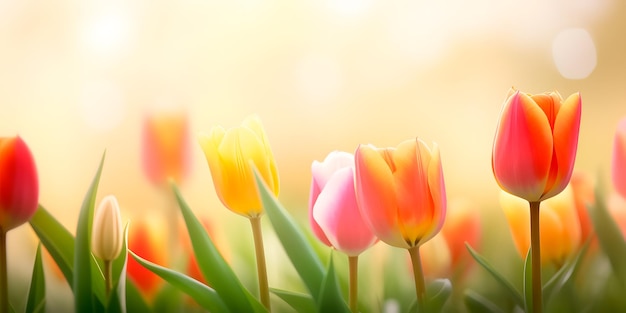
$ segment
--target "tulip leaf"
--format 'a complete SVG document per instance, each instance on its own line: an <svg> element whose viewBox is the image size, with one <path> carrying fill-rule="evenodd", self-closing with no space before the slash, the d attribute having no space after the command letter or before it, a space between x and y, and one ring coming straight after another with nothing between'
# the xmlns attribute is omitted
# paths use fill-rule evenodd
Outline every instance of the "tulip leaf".
<svg viewBox="0 0 626 313"><path fill-rule="evenodd" d="M128 239L128 223L124 230L123 237L124 239L122 248L119 256L113 261L112 268L112 278L114 279L113 290L114 291L111 295L107 307L107 312L114 313L127 313L126 300L126 273L128 249L127 247Z"/></svg>
<svg viewBox="0 0 626 313"><path fill-rule="evenodd" d="M536 300L532 298L533 293L532 286L533 286L532 267L532 248L529 248L525 259L523 271L524 276L523 279L524 301L525 313L533 313L533 301Z"/></svg>
<svg viewBox="0 0 626 313"><path fill-rule="evenodd" d="M599 186L596 190L595 199L596 203L595 207L589 209L590 215L600 246L607 256L610 262L612 268L619 281L621 282L622 286L626 287L626 263L623 261L626 260L626 243L622 234L619 228L609 213L605 203L604 196Z"/></svg>
<svg viewBox="0 0 626 313"><path fill-rule="evenodd" d="M336 273L334 268L333 253L331 253L327 271L323 278L322 286L320 291L320 295L318 298L318 306L319 312L350 312L349 308L343 299Z"/></svg>
<svg viewBox="0 0 626 313"><path fill-rule="evenodd" d="M591 241L591 236L585 243L582 248L578 251L576 255L565 263L550 279L542 288L544 303L546 305L548 304L555 294L557 294L563 287L573 276L590 245Z"/></svg>
<svg viewBox="0 0 626 313"><path fill-rule="evenodd" d="M183 198L177 186L172 183L172 187L184 218L196 259L197 259L199 267L208 284L213 287L230 311L237 312L258 312L260 307L264 311L263 306L253 297L249 293L243 286L231 268L220 253L208 235L206 230L201 223L193 213Z"/></svg>
<svg viewBox="0 0 626 313"><path fill-rule="evenodd" d="M259 193L263 204L264 209L286 253L294 267L316 302L320 301L322 281L324 276L324 268L318 256L306 239L304 232L300 229L298 225L269 190L262 179L255 170L255 176Z"/></svg>
<svg viewBox="0 0 626 313"><path fill-rule="evenodd" d="M161 313L180 312L182 308L182 294L180 290L175 286L171 284L164 284L160 289L156 296L153 304L155 313Z"/></svg>
<svg viewBox="0 0 626 313"><path fill-rule="evenodd" d="M37 248L33 270L31 280L26 308L26 312L44 312L46 300L45 295L45 280L42 260L41 255L41 244L39 244Z"/></svg>
<svg viewBox="0 0 626 313"><path fill-rule="evenodd" d="M464 302L467 309L470 313L504 313L504 311L491 301L470 289L466 289L464 293Z"/></svg>
<svg viewBox="0 0 626 313"><path fill-rule="evenodd" d="M430 283L426 286L425 303L424 312L441 312L445 304L450 296L452 292L452 285L449 279L436 279ZM419 309L417 299L415 299L409 307L409 312L419 312Z"/></svg>
<svg viewBox="0 0 626 313"><path fill-rule="evenodd" d="M126 305L126 312L152 312L152 310L145 301L139 290L133 281L127 276L126 279L126 293L125 297Z"/></svg>
<svg viewBox="0 0 626 313"><path fill-rule="evenodd" d="M270 289L271 292L280 298L295 310L298 312L307 313L313 313L317 312L316 305L311 296L307 294L299 293L283 290L271 288Z"/></svg>
<svg viewBox="0 0 626 313"><path fill-rule="evenodd" d="M102 301L104 298L104 279L101 272L99 276L97 270L94 274L94 269L92 265L91 243L91 231L93 220L94 209L99 180L101 175L105 157L103 153L98 169L89 189L84 199L79 215L74 248L75 252L74 257L74 274L73 278L75 310L78 312L90 312L105 307L101 304L107 301ZM93 297L94 293L98 296L98 300ZM102 280L102 283L97 282L93 280ZM95 302L99 300L100 304Z"/></svg>
<svg viewBox="0 0 626 313"><path fill-rule="evenodd" d="M509 294L517 305L522 308L525 306L524 300L517 289L503 276L495 270L491 264L482 256L477 252L466 242L466 247L470 253L473 258L499 283L500 283Z"/></svg>
<svg viewBox="0 0 626 313"><path fill-rule="evenodd" d="M195 301L205 309L214 312L230 312L227 305L216 291L192 278L178 272L156 264L142 258L129 250L129 252L134 259L143 266L193 298Z"/></svg>

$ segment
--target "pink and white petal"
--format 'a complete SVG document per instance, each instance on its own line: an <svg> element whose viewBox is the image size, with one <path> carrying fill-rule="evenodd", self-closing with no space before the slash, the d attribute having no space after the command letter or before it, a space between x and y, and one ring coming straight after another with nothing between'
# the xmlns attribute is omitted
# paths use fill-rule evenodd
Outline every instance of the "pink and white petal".
<svg viewBox="0 0 626 313"><path fill-rule="evenodd" d="M619 194L626 199L626 118L623 118L618 124L614 139L612 161L612 179L614 187Z"/></svg>

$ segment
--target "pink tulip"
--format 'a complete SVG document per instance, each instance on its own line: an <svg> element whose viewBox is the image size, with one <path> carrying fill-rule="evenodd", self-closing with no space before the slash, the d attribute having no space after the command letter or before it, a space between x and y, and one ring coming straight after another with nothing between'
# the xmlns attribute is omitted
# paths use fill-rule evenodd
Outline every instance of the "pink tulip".
<svg viewBox="0 0 626 313"><path fill-rule="evenodd" d="M616 190L621 196L626 198L626 118L622 118L618 124L614 139L613 153L612 162L612 178L614 186Z"/></svg>
<svg viewBox="0 0 626 313"><path fill-rule="evenodd" d="M354 155L344 152L331 152L322 163L314 161L312 165L312 179L309 206L309 220L314 233L320 241L350 256L357 256L374 244L378 240L362 219L357 203L354 186Z"/></svg>
<svg viewBox="0 0 626 313"><path fill-rule="evenodd" d="M577 148L581 115L581 99L579 93L572 94L564 102L558 92L553 92L535 95L528 95L511 88L503 108L494 141L492 159L492 167L494 175L501 188L507 192L531 202L539 202L554 196L559 193L567 186L572 173Z"/></svg>
<svg viewBox="0 0 626 313"><path fill-rule="evenodd" d="M404 141L395 148L387 148L379 149L369 145L360 145L356 152L356 191L359 207L364 219L379 239L390 245L407 249L420 246L438 233L442 227L446 212L446 195L440 156L438 148L435 144L431 151L423 141L416 139Z"/></svg>

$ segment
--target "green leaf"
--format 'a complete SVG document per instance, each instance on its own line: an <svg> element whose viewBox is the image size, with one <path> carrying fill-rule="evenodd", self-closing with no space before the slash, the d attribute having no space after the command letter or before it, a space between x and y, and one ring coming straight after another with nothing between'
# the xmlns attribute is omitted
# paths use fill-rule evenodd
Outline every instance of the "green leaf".
<svg viewBox="0 0 626 313"><path fill-rule="evenodd" d="M432 282L426 287L426 312L441 312L445 304L449 298L452 292L452 285L449 279L437 279Z"/></svg>
<svg viewBox="0 0 626 313"><path fill-rule="evenodd" d="M189 277L183 274L148 261L140 257L133 252L129 250L132 257L143 266L193 298L195 301L205 309L214 312L229 312L227 305L216 291L192 278Z"/></svg>
<svg viewBox="0 0 626 313"><path fill-rule="evenodd" d="M467 309L470 313L503 313L505 312L492 302L486 298L477 293L470 289L466 289L464 293L464 298L463 298L465 305Z"/></svg>
<svg viewBox="0 0 626 313"><path fill-rule="evenodd" d="M525 302L517 289L503 276L494 269L486 259L479 254L466 242L466 246L472 257L499 283L502 285L509 294L513 300L518 306L523 308L525 306Z"/></svg>
<svg viewBox="0 0 626 313"><path fill-rule="evenodd" d="M182 294L178 288L170 284L164 284L156 296L154 303L154 311L157 313L161 313L180 312L182 308Z"/></svg>
<svg viewBox="0 0 626 313"><path fill-rule="evenodd" d="M128 223L125 227L123 235L124 237L123 245L119 256L113 261L112 268L113 290L114 291L111 295L107 308L107 312L114 313L127 313L126 302L126 273L128 249L127 247L128 239Z"/></svg>
<svg viewBox="0 0 626 313"><path fill-rule="evenodd" d="M544 301L544 304L547 305L553 297L556 294L560 291L567 282L571 279L581 263L581 261L586 253L591 242L591 236L585 243L575 256L566 262L551 278L543 287L542 289Z"/></svg>
<svg viewBox="0 0 626 313"><path fill-rule="evenodd" d="M271 288L270 289L271 292L280 298L295 310L302 313L313 313L317 312L316 305L311 296L306 294L283 290Z"/></svg>
<svg viewBox="0 0 626 313"><path fill-rule="evenodd" d="M318 302L319 312L333 312L335 313L342 312L351 313L349 308L343 299L334 267L333 257L333 253L331 253L327 271L323 279L322 285Z"/></svg>
<svg viewBox="0 0 626 313"><path fill-rule="evenodd" d="M626 243L622 234L619 228L609 213L605 203L604 196L599 186L596 190L595 199L596 203L595 208L589 208L590 215L600 246L607 256L614 272L618 279L622 284L622 286L626 286L626 261Z"/></svg>
<svg viewBox="0 0 626 313"><path fill-rule="evenodd" d="M523 271L524 276L523 283L524 296L525 312L528 313L533 313L533 300L532 294L533 296L532 283L532 264L531 266L532 258L532 250L533 249L529 248L525 259Z"/></svg>
<svg viewBox="0 0 626 313"><path fill-rule="evenodd" d="M265 311L263 307L243 286L233 271L218 250L208 235L201 223L193 213L183 198L177 186L172 183L172 187L184 218L189 235L199 267L208 284L212 286L229 309L234 312L258 312L260 307Z"/></svg>
<svg viewBox="0 0 626 313"><path fill-rule="evenodd" d="M100 307L95 302L94 294L99 295L101 308L104 298L104 280L102 277L102 284L93 284L93 279L97 279L98 275L93 275L91 247L90 247L92 223L97 190L105 158L105 154L103 154L99 167L88 191L84 199L79 215L74 248L75 249L74 260L74 279L73 284L74 288L75 310L78 312L92 312ZM101 290L97 287L101 285Z"/></svg>
<svg viewBox="0 0 626 313"><path fill-rule="evenodd" d="M46 300L45 295L45 280L42 260L41 257L41 243L37 248L29 292L26 309L26 312L44 312Z"/></svg>
<svg viewBox="0 0 626 313"><path fill-rule="evenodd" d="M316 302L320 301L322 281L324 276L324 268L319 258L307 240L304 233L293 219L286 211L274 196L267 188L264 181L260 178L258 173L255 170L255 176L259 193L261 197L264 209L286 253L294 267L313 297Z"/></svg>
<svg viewBox="0 0 626 313"><path fill-rule="evenodd" d="M66 280L73 289L73 282L74 238L69 231L52 216L45 208L40 205L29 222L32 228L41 242L48 251L63 274Z"/></svg>

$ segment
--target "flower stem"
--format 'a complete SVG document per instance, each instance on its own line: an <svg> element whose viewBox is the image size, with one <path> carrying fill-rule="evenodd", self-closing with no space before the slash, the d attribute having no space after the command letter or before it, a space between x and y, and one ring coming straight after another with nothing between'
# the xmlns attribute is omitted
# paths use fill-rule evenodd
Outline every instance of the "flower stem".
<svg viewBox="0 0 626 313"><path fill-rule="evenodd" d="M358 256L349 256L349 305L352 313L358 313Z"/></svg>
<svg viewBox="0 0 626 313"><path fill-rule="evenodd" d="M109 298L112 288L112 263L114 263L110 260L104 260L104 268L105 288L107 300Z"/></svg>
<svg viewBox="0 0 626 313"><path fill-rule="evenodd" d="M259 289L261 302L269 312L270 310L270 302L268 282L265 257L262 236L261 225L261 216L251 217L250 219L252 228L255 247L256 256L257 264L257 272L259 284Z"/></svg>
<svg viewBox="0 0 626 313"><path fill-rule="evenodd" d="M542 294L541 265L540 242L540 227L539 229L540 202L530 202L530 214L531 222L530 220L531 232L531 255L532 277L532 301L533 313L542 313Z"/></svg>
<svg viewBox="0 0 626 313"><path fill-rule="evenodd" d="M419 246L415 246L408 249L411 259L413 270L417 297L419 312L424 312L425 304L425 284L420 255Z"/></svg>
<svg viewBox="0 0 626 313"><path fill-rule="evenodd" d="M9 312L8 286L7 259L7 251L6 232L0 228L0 312L5 313Z"/></svg>

